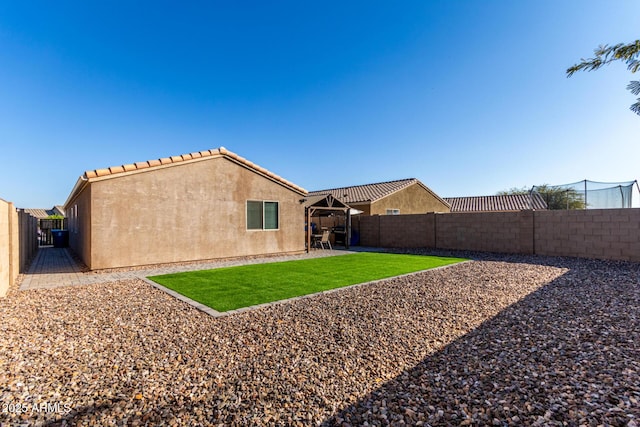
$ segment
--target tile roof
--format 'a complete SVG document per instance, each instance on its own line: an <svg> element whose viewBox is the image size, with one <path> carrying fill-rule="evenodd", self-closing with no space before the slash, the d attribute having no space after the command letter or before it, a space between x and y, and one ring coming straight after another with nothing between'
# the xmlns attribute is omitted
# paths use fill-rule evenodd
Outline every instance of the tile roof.
<svg viewBox="0 0 640 427"><path fill-rule="evenodd" d="M503 195L465 197L444 198L451 206L451 212L480 212L503 211L513 211L533 209L536 210L547 210L547 204L539 194L535 193L533 195L525 194Z"/></svg>
<svg viewBox="0 0 640 427"><path fill-rule="evenodd" d="M22 209L22 211L26 212L39 219L45 219L50 216L55 215L59 215L64 216L64 209L60 206L56 205L51 209L29 208Z"/></svg>
<svg viewBox="0 0 640 427"><path fill-rule="evenodd" d="M53 207L53 211L60 215L65 216L66 216L66 213L64 207L61 205L56 205Z"/></svg>
<svg viewBox="0 0 640 427"><path fill-rule="evenodd" d="M90 181L99 178L106 177L168 165L173 165L186 162L197 161L210 157L224 157L271 179L293 190L302 194L307 194L306 190L254 163L230 151L223 147L220 148L168 157L130 164L126 164L102 169L89 170L84 173L83 178Z"/></svg>
<svg viewBox="0 0 640 427"><path fill-rule="evenodd" d="M330 189L311 191L308 196L313 196L330 194L340 200L347 204L351 204L369 202L374 202L416 183L420 185L430 192L436 197L439 198L436 194L423 184L416 178L405 179L376 183L360 185Z"/></svg>
<svg viewBox="0 0 640 427"><path fill-rule="evenodd" d="M50 209L30 208L21 209L25 212L39 219L44 219L50 216L56 214Z"/></svg>

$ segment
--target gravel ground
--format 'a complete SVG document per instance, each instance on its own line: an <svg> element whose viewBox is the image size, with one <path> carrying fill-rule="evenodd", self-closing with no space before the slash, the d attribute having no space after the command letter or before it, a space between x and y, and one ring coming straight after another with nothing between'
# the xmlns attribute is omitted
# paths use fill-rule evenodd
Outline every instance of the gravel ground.
<svg viewBox="0 0 640 427"><path fill-rule="evenodd" d="M247 425L640 425L640 264L552 258L486 256L475 261L215 319L138 280L48 290L12 291L0 304L0 422L12 425Z"/></svg>

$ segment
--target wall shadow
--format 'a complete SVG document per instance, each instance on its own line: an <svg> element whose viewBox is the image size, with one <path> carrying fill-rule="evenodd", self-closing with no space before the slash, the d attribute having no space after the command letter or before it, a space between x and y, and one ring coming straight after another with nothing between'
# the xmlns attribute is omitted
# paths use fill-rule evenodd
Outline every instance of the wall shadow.
<svg viewBox="0 0 640 427"><path fill-rule="evenodd" d="M373 425L626 425L633 419L640 424L640 263L534 256L511 256L453 251L427 251L431 254L463 256L471 259L522 262L568 268L568 272L510 306L455 341L450 343L382 385L356 403L339 409L335 415L322 423L326 426Z"/></svg>
<svg viewBox="0 0 640 427"><path fill-rule="evenodd" d="M23 274L62 274L84 272L89 272L90 270L79 257L71 248L57 248L50 246L48 247L40 247L36 254Z"/></svg>

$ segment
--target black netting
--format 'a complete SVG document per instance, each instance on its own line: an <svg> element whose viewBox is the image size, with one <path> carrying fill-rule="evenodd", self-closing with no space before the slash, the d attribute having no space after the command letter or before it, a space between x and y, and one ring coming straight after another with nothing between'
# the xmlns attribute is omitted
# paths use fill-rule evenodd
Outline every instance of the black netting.
<svg viewBox="0 0 640 427"><path fill-rule="evenodd" d="M579 182L561 185L550 185L534 186L531 191L539 194L545 201L550 209L595 209L618 208L632 208L632 198L633 186L639 187L637 181L607 183L584 180Z"/></svg>

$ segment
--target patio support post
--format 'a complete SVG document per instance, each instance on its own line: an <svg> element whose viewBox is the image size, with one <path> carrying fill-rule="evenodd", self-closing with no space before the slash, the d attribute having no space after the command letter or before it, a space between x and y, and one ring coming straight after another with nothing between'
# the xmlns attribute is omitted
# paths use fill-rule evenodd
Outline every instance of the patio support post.
<svg viewBox="0 0 640 427"><path fill-rule="evenodd" d="M346 231L345 240L345 249L349 249L350 245L351 233L351 219L350 208L348 208L345 213L346 213L346 221L345 233Z"/></svg>
<svg viewBox="0 0 640 427"><path fill-rule="evenodd" d="M307 208L305 209L306 213L306 243L307 241L306 247L307 253L309 253L311 248L310 246L311 244L311 232L312 234L311 225L311 208Z"/></svg>

